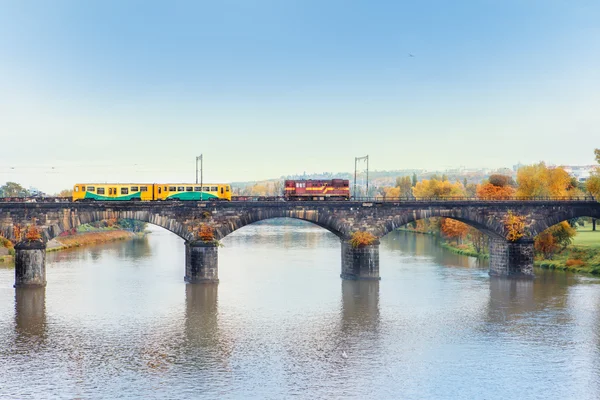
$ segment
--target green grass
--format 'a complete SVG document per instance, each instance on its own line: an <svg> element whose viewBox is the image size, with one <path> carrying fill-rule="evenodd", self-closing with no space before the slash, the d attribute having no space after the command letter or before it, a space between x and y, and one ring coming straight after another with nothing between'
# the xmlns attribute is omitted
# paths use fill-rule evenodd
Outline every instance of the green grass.
<svg viewBox="0 0 600 400"><path fill-rule="evenodd" d="M585 227L581 227L577 229L577 235L575 236L572 244L573 246L589 248L600 248L600 226L597 226L597 231L592 231L591 225Z"/></svg>

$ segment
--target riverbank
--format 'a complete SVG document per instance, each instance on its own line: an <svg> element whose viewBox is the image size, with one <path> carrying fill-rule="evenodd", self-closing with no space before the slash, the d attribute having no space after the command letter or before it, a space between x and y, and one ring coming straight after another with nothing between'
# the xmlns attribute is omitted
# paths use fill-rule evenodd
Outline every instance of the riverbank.
<svg viewBox="0 0 600 400"><path fill-rule="evenodd" d="M558 252L550 259L545 259L539 258L535 260L534 265L545 269L551 269L600 275L600 231L592 231L590 227L586 227L578 229L578 233L574 238L573 243L564 250Z"/></svg>
<svg viewBox="0 0 600 400"><path fill-rule="evenodd" d="M126 230L110 229L77 233L72 235L58 237L48 242L47 247L47 252L51 252L87 246L118 241L131 239L137 237L145 235L145 232L135 233ZM14 265L14 249L8 249L8 254L4 254L0 255L0 263L6 265Z"/></svg>

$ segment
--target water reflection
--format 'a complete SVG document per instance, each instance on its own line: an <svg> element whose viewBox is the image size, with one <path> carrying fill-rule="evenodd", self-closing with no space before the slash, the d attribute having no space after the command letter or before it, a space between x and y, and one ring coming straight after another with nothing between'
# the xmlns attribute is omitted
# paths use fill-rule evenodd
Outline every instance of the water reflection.
<svg viewBox="0 0 600 400"><path fill-rule="evenodd" d="M423 257L432 258L435 263L446 266L450 266L466 268L487 268L489 264L487 260L459 255L440 247L440 243L441 239L431 235L418 234L402 231L392 231L381 240L381 249L384 250L400 252L405 254L409 254L418 258Z"/></svg>
<svg viewBox="0 0 600 400"><path fill-rule="evenodd" d="M45 304L46 298L45 293L46 289L43 287L39 288L15 288L15 329L19 337L43 337L46 332L46 309Z"/></svg>
<svg viewBox="0 0 600 400"><path fill-rule="evenodd" d="M371 330L377 328L380 316L379 307L379 288L380 282L376 280L372 281L358 281L342 280L341 302L342 330L347 333L354 331L358 331Z"/></svg>

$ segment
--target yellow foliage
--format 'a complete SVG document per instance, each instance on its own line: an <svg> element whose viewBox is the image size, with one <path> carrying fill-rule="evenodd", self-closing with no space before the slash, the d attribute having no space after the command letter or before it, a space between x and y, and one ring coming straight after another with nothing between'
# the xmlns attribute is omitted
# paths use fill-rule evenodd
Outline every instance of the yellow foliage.
<svg viewBox="0 0 600 400"><path fill-rule="evenodd" d="M383 188L385 195L385 197L388 198L399 198L400 196L400 188L398 187L385 187Z"/></svg>
<svg viewBox="0 0 600 400"><path fill-rule="evenodd" d="M25 237L28 241L32 241L41 240L41 231L34 225L29 225L26 231Z"/></svg>
<svg viewBox="0 0 600 400"><path fill-rule="evenodd" d="M434 199L449 198L464 198L466 195L464 186L459 182L452 183L446 180L442 181L435 179L424 180L416 184L413 188L413 194L417 199L436 198Z"/></svg>
<svg viewBox="0 0 600 400"><path fill-rule="evenodd" d="M587 191L599 200L600 200L600 170L598 170L587 180L586 185L586 187Z"/></svg>
<svg viewBox="0 0 600 400"><path fill-rule="evenodd" d="M568 190L571 186L571 178L567 172L561 167L549 168L542 162L541 163L523 167L518 170L517 175L518 190L516 194L520 197L539 197L562 196L569 196Z"/></svg>
<svg viewBox="0 0 600 400"><path fill-rule="evenodd" d="M507 232L506 236L507 240L512 241L516 241L525 236L525 217L519 216L512 213L510 210L504 220L504 224Z"/></svg>
<svg viewBox="0 0 600 400"><path fill-rule="evenodd" d="M351 240L350 238L350 243L353 248L357 248L367 246L373 244L377 239L375 236L368 232L364 231L357 231L352 234Z"/></svg>

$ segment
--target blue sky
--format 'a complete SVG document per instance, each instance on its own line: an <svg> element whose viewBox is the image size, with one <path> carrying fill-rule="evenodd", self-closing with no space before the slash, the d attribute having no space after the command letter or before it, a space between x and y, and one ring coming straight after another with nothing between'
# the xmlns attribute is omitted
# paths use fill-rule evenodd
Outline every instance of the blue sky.
<svg viewBox="0 0 600 400"><path fill-rule="evenodd" d="M53 192L76 181L193 181L195 156L204 153L206 179L216 181L252 180L306 172L351 171L354 157L369 154L372 169L471 167L497 167L543 160L558 164L592 164L594 147L600 147L600 1L539 0L423 1L101 1L0 1L0 181L15 180Z"/></svg>

